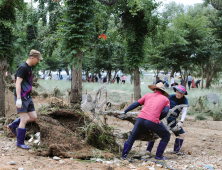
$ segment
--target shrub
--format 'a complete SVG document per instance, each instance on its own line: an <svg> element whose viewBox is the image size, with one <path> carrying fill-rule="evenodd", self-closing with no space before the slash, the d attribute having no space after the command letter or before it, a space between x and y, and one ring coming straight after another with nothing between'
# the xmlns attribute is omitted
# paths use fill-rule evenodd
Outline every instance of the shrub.
<svg viewBox="0 0 222 170"><path fill-rule="evenodd" d="M214 111L212 115L214 121L221 121L222 119L222 115L220 110L218 109Z"/></svg>
<svg viewBox="0 0 222 170"><path fill-rule="evenodd" d="M50 95L48 93L44 92L43 91L42 95L45 99L46 98Z"/></svg>

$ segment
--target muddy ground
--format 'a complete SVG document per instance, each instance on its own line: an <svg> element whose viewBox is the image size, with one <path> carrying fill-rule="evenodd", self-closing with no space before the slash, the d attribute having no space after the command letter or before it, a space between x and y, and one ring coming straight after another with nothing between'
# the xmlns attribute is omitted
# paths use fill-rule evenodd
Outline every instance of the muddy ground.
<svg viewBox="0 0 222 170"><path fill-rule="evenodd" d="M179 156L172 154L175 137L173 133L164 155L170 159L163 162L175 169L209 169L210 167L216 169L222 169L222 146L221 142L222 134L222 121L216 121L206 120L200 121L196 121L194 116L187 116L183 126L186 133L185 140L181 151L185 153L185 156ZM16 147L16 138L9 138L5 137L4 133L1 133L0 140L0 170L4 170L24 168L24 170L42 169L48 170L81 169L93 170L106 169L136 169L140 170L147 169L169 169L159 163L154 163L154 157L159 140L156 141L150 158L147 158L147 162L135 159L132 159L131 163L127 161L118 161L119 156L115 156L115 160L105 160L111 162L100 162L85 160L84 161L70 158L63 158L59 161L53 160L52 157L45 157L37 156L32 148L30 151L20 149ZM107 122L109 125L115 127L117 133L122 133L132 131L133 125L127 121L123 121L113 117L108 117ZM146 151L147 142L136 141L133 146L133 151L138 152ZM34 102L36 107L40 107L42 105L47 104L49 99L44 99L41 97L35 97ZM10 113L15 113L15 108L13 111L13 104L7 107ZM124 140L118 138L118 142L123 146ZM9 103L13 99L11 94L10 94L7 101ZM10 165L10 161L14 161L17 165ZM133 157L134 153L130 153L128 158ZM99 155L95 155L95 158L99 158ZM0 131L2 131L2 127L0 127Z"/></svg>

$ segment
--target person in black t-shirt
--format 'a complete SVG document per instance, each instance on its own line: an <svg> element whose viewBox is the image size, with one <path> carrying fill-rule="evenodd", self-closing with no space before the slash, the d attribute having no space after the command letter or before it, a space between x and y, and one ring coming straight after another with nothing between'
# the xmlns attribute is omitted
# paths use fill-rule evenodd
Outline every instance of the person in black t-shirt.
<svg viewBox="0 0 222 170"><path fill-rule="evenodd" d="M186 86L185 83L184 78L183 80L182 76L177 77L180 79L180 84L178 85L181 85L185 87Z"/></svg>
<svg viewBox="0 0 222 170"><path fill-rule="evenodd" d="M120 78L117 74L116 81L117 79L117 84L119 84Z"/></svg>
<svg viewBox="0 0 222 170"><path fill-rule="evenodd" d="M198 89L198 85L199 85L201 80L197 80L195 83L195 84L197 87Z"/></svg>
<svg viewBox="0 0 222 170"><path fill-rule="evenodd" d="M106 83L107 81L107 77L104 77L103 79L103 83Z"/></svg>
<svg viewBox="0 0 222 170"><path fill-rule="evenodd" d="M32 122L36 120L37 116L32 98L30 94L32 89L33 77L32 66L36 65L39 61L43 59L41 56L40 52L35 50L31 50L28 58L25 63L21 64L18 69L15 76L16 85L16 89L14 93L14 98L16 105L18 115L19 114L20 118L17 119L7 126L7 127L13 134L13 135L17 137L17 147L19 147L25 149L30 149L30 147L26 146L24 142L25 138L26 131L27 129L25 127L27 122ZM17 133L16 131L17 128Z"/></svg>
<svg viewBox="0 0 222 170"><path fill-rule="evenodd" d="M95 74L95 78L94 76L95 79L95 82L98 82L98 78Z"/></svg>
<svg viewBox="0 0 222 170"><path fill-rule="evenodd" d="M156 84L157 84L161 82L163 83L163 82L158 76L157 79Z"/></svg>

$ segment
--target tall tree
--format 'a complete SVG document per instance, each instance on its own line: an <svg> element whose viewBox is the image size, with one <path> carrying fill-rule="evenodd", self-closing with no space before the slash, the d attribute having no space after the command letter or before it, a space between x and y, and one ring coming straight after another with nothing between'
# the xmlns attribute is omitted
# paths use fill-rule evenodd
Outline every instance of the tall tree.
<svg viewBox="0 0 222 170"><path fill-rule="evenodd" d="M139 68L143 65L144 61L144 43L146 36L151 36L155 34L156 27L158 23L158 19L157 15L156 10L159 4L152 0L140 1L136 1L130 0L128 1L120 0L117 4L115 9L116 19L116 25L118 26L121 33L125 37L126 41L126 50L127 48L126 61L128 67L134 69L134 100L136 101L141 98L140 77L140 73Z"/></svg>
<svg viewBox="0 0 222 170"><path fill-rule="evenodd" d="M8 67L8 63L13 63L10 61L13 61L13 57L15 56L13 49L13 35L12 33L13 25L15 22L15 16L16 10L21 10L25 5L23 0L13 0L15 1L7 0L1 0L0 3L0 95L0 116L5 116L5 90L6 86L4 78L5 78L5 73Z"/></svg>
<svg viewBox="0 0 222 170"><path fill-rule="evenodd" d="M67 57L71 58L72 60L72 72L71 93L70 100L71 104L73 104L80 103L82 99L82 68L83 52L84 48L89 47L90 43L89 39L92 38L93 25L94 15L94 0L65 0L65 5L64 18L64 22L60 24L60 27L61 35L64 41L63 42L62 47L67 55Z"/></svg>

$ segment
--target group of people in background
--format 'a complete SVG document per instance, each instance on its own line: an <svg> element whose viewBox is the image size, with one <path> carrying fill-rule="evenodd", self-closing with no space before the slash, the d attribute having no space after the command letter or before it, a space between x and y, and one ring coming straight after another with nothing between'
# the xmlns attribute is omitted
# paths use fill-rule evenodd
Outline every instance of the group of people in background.
<svg viewBox="0 0 222 170"><path fill-rule="evenodd" d="M195 82L193 77L189 74L187 80L189 90L191 88L198 88L198 84L199 85L201 80L199 80L199 79ZM185 82L182 76L177 77L180 79L180 85L186 86L185 83Z"/></svg>
<svg viewBox="0 0 222 170"><path fill-rule="evenodd" d="M153 79L153 85L155 85L161 82L163 83L166 89L169 87L168 74L167 76L166 72L162 81L159 77L154 76ZM198 84L199 85L201 80L199 80L199 79L195 82L193 77L189 74L187 80L189 90L191 88L198 88ZM178 78L180 82L179 83L179 84L175 82L174 78L172 75L170 78L170 83L171 87L175 86L180 85L186 86L185 82L182 76L179 76Z"/></svg>
<svg viewBox="0 0 222 170"><path fill-rule="evenodd" d="M122 81L118 75L117 75L115 79L116 79L117 83L118 85L121 80L122 85L123 84L125 84L126 78L123 74L122 77ZM113 83L115 82L114 80Z"/></svg>
<svg viewBox="0 0 222 170"><path fill-rule="evenodd" d="M101 76L97 77L97 75L92 75L88 76L88 78L85 78L87 79L83 81L88 82L92 82L95 83L93 82L106 83L108 81L107 78L107 76L103 77ZM125 84L126 78L123 74L122 76L122 79L117 75L115 79L113 79L112 83L114 83L116 79L116 81L118 85L120 81L121 83Z"/></svg>
<svg viewBox="0 0 222 170"><path fill-rule="evenodd" d="M47 78L46 79L45 74L42 74L40 77L40 79L44 79L42 80L47 79L45 80L49 79L47 80L52 80L52 75L53 74L49 73ZM56 80L63 80L63 76L61 74L59 77L59 74L56 74ZM66 79L67 81L71 80L71 76L68 75Z"/></svg>

